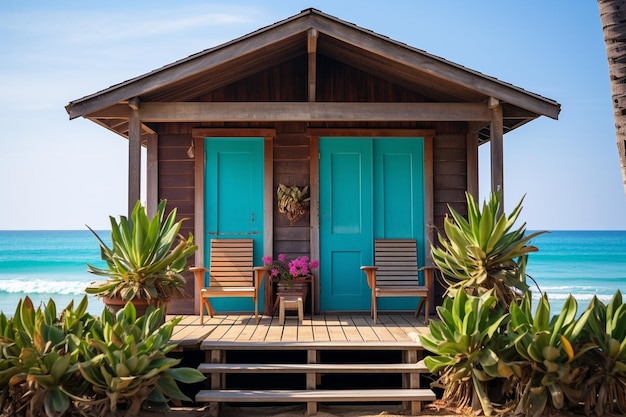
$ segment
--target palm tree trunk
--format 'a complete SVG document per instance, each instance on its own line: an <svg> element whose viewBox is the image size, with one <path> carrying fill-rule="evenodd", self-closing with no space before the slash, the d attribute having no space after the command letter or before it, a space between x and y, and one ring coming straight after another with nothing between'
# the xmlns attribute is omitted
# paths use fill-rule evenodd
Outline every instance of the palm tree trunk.
<svg viewBox="0 0 626 417"><path fill-rule="evenodd" d="M604 35L613 103L617 148L620 161L624 190L626 194L626 0L598 0L599 11Z"/></svg>

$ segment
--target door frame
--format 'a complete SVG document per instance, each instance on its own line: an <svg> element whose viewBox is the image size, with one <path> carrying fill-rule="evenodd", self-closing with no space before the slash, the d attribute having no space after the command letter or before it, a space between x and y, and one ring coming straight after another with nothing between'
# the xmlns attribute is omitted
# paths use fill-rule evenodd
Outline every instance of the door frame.
<svg viewBox="0 0 626 417"><path fill-rule="evenodd" d="M235 140L239 138L263 138L264 155L263 168L264 173L263 184L263 217L264 221L263 230L263 254L273 254L273 248L273 142L276 135L275 129L240 129L218 128L193 128L192 133L192 140L195 155L194 160L195 164L194 175L195 179L194 194L194 240L198 248L194 258L195 266L204 266L205 252L206 247L204 218L205 208L205 177L206 161L204 143L204 138L216 137L231 138ZM199 305L199 295L194 292L195 304L195 311Z"/></svg>
<svg viewBox="0 0 626 417"><path fill-rule="evenodd" d="M400 138L412 138L419 137L423 138L424 154L423 168L424 172L424 219L425 223L424 232L424 242L434 242L434 217L433 152L433 139L435 135L435 129L352 129L312 128L307 130L310 146L310 173L311 177L310 200L311 229L310 236L311 259L319 259L320 255L319 189L320 185L319 148L319 137L364 137L383 138L387 137ZM316 281L315 308L316 313L320 312L319 276L315 276ZM430 251L426 250L425 264L432 264Z"/></svg>

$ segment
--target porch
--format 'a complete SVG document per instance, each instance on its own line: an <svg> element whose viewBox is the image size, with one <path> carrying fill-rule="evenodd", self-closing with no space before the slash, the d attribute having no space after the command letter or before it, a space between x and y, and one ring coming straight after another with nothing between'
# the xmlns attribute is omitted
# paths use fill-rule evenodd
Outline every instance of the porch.
<svg viewBox="0 0 626 417"><path fill-rule="evenodd" d="M187 358L193 352L200 356L198 367L208 378L198 392L191 393L197 404L208 403L209 416L219 416L221 404L283 404L306 403L306 415L317 414L319 404L350 404L361 403L376 404L401 403L413 416L421 411L422 403L435 401L435 394L420 380L429 374L421 361L423 350L418 336L428 331L421 318L416 319L410 314L379 314L377 323L367 314L329 314L306 316L301 323L296 316L288 316L281 326L278 317L263 316L257 324L253 314L239 315L217 315L200 324L199 316L184 316L172 335L172 342L177 343L179 354Z"/></svg>
<svg viewBox="0 0 626 417"><path fill-rule="evenodd" d="M369 347L374 346L380 349L409 348L422 350L418 335L428 332L428 327L424 325L422 317L416 319L410 314L381 314L376 324L368 314L349 314L337 313L309 316L305 316L301 324L295 316L287 316L284 325L280 325L278 316L263 316L257 324L253 314L242 314L217 315L211 318L205 318L205 323L201 324L198 315L185 315L177 326L172 337L172 342L178 344L178 350L196 349L209 350L222 347L234 347L252 349L267 347L292 347L296 343L304 348L309 345L313 346L352 347Z"/></svg>

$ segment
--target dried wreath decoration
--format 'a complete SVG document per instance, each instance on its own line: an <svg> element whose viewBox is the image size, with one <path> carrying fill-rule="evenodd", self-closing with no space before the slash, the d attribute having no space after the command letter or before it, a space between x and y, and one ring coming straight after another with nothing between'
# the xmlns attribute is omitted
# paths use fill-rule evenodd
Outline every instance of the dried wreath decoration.
<svg viewBox="0 0 626 417"><path fill-rule="evenodd" d="M301 189L296 186L288 187L283 184L279 184L277 191L278 209L280 213L285 215L292 225L304 215L308 211L310 202L310 197L308 196L309 186L306 186Z"/></svg>

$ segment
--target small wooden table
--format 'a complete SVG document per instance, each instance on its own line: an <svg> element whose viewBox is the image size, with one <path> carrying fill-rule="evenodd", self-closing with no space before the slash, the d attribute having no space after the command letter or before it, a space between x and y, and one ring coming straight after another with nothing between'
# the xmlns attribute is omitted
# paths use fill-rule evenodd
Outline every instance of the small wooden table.
<svg viewBox="0 0 626 417"><path fill-rule="evenodd" d="M277 295L276 287L279 280L275 277L268 277L264 293L264 314L274 316L279 308L279 299ZM298 278L293 281L310 285L309 291L311 315L314 315L315 303L315 279L313 275L305 278ZM284 295L292 296L299 294L289 292ZM307 300L303 299L303 304Z"/></svg>
<svg viewBox="0 0 626 417"><path fill-rule="evenodd" d="M284 326L285 318L285 310L297 310L299 322L302 323L303 321L303 300L301 296L295 295L278 295L279 309L279 324Z"/></svg>

